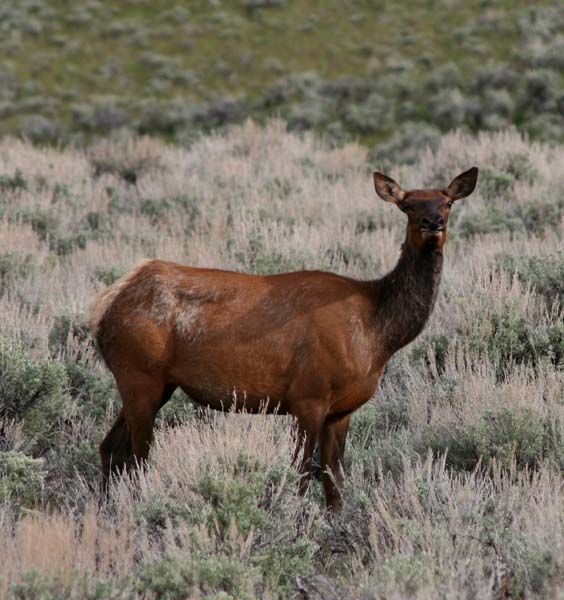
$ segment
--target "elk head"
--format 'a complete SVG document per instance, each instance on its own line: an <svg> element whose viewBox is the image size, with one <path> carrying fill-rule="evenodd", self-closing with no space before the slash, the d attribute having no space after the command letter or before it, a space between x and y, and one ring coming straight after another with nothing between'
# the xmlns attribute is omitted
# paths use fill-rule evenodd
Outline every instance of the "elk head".
<svg viewBox="0 0 564 600"><path fill-rule="evenodd" d="M468 196L473 192L477 181L478 167L473 167L455 178L447 188L404 191L397 182L382 173L374 172L373 177L376 192L381 199L395 204L408 216L407 237L408 243L416 249L428 248L441 250L446 240L448 219L453 205L458 200Z"/></svg>

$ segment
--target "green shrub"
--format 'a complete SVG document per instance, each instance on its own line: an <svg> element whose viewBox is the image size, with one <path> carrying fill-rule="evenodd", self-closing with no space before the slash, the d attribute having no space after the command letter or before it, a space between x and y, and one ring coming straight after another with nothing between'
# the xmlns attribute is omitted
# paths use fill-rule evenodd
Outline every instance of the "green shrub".
<svg viewBox="0 0 564 600"><path fill-rule="evenodd" d="M515 176L511 172L503 171L490 167L484 167L480 173L480 192L485 199L490 199L505 195L512 190L516 180Z"/></svg>
<svg viewBox="0 0 564 600"><path fill-rule="evenodd" d="M59 122L55 120L47 118L40 114L30 114L24 118L21 127L23 135L35 143L54 143L61 138L63 132L63 128Z"/></svg>
<svg viewBox="0 0 564 600"><path fill-rule="evenodd" d="M429 109L434 123L441 124L441 128L448 129L459 127L469 120L471 108L469 100L463 92L458 88L451 85L447 88L442 90L437 94L429 99Z"/></svg>
<svg viewBox="0 0 564 600"><path fill-rule="evenodd" d="M434 578L440 573L441 567L432 556L421 554L414 556L410 554L404 554L398 553L387 557L379 564L375 566L375 571L371 578L372 587L377 582L378 590L387 590L403 598L416 597L432 583ZM362 597L368 600L374 600L383 596L372 594L372 589L363 589L364 593ZM407 527L411 524L406 520L403 524Z"/></svg>
<svg viewBox="0 0 564 600"><path fill-rule="evenodd" d="M436 127L432 125L424 123L407 121L395 129L390 139L375 146L370 153L369 160L374 163L377 168L384 168L395 163L400 163L411 164L416 162L427 149L436 150L438 147L441 135L440 130Z"/></svg>
<svg viewBox="0 0 564 600"><path fill-rule="evenodd" d="M372 92L362 104L351 104L347 106L345 117L350 127L361 133L381 131L386 129L390 120L390 105L388 101L377 92Z"/></svg>
<svg viewBox="0 0 564 600"><path fill-rule="evenodd" d="M508 592L515 598L537 597L542 598L552 597L551 592L559 587L558 548L547 546L534 537L529 537L516 530L513 523L513 516L509 513L504 502L496 502L490 497L481 508L482 513L480 538L485 548L490 548L495 563L490 566L486 563L486 576L494 575L494 564L502 566L504 570L505 584Z"/></svg>
<svg viewBox="0 0 564 600"><path fill-rule="evenodd" d="M141 502L136 506L135 513L137 518L146 525L150 532L157 533L171 526L175 527L179 521L189 521L192 514L190 510L184 503L178 502L173 498L155 498L151 500Z"/></svg>
<svg viewBox="0 0 564 600"><path fill-rule="evenodd" d="M250 237L248 241L248 247L244 250L238 249L238 242L234 240L228 241L227 245L234 248L233 255L236 260L241 263L242 267L258 274L266 274L281 273L299 270L305 268L305 258L293 252L289 255L285 255L278 251L266 248L263 235L257 234Z"/></svg>
<svg viewBox="0 0 564 600"><path fill-rule="evenodd" d="M553 548L541 548L529 542L523 541L520 535L509 543L510 552L508 558L514 597L549 597L550 591L549 584L558 585L559 570L558 565L558 558Z"/></svg>
<svg viewBox="0 0 564 600"><path fill-rule="evenodd" d="M244 600L253 598L253 586L257 581L256 572L242 561L240 557L226 555L219 553L208 556L197 553L184 557L178 557L166 556L157 562L144 565L139 575L137 586L138 592L149 598L158 598L162 600L183 600L199 591L199 597L208 598L220 598L224 600Z"/></svg>
<svg viewBox="0 0 564 600"><path fill-rule="evenodd" d="M100 267L95 270L95 278L102 283L107 286L111 286L124 274L121 270L114 266L104 268Z"/></svg>
<svg viewBox="0 0 564 600"><path fill-rule="evenodd" d="M329 115L329 104L321 98L314 97L300 103L293 105L288 114L288 128L292 131L300 131L312 129L320 126L323 122L327 120Z"/></svg>
<svg viewBox="0 0 564 600"><path fill-rule="evenodd" d="M182 390L177 389L171 398L160 410L157 416L157 422L163 426L175 426L187 421L194 417L200 409Z"/></svg>
<svg viewBox="0 0 564 600"><path fill-rule="evenodd" d="M243 534L247 534L251 530L265 525L267 518L267 513L259 504L267 483L267 474L262 471L259 465L249 464L247 456L242 455L238 457L238 467L245 472L246 477L236 476L226 477L224 472L214 472L204 473L196 485L196 490L208 505L214 508L209 515L209 526L219 527L219 531L225 532L233 522Z"/></svg>
<svg viewBox="0 0 564 600"><path fill-rule="evenodd" d="M85 346L92 345L93 341L84 315L79 315L63 314L56 317L52 328L49 334L49 348L53 356L57 356L60 353L64 353L67 349L69 338L73 338L76 344Z"/></svg>
<svg viewBox="0 0 564 600"><path fill-rule="evenodd" d="M74 401L74 410L84 416L89 415L99 421L103 419L110 405L116 401L117 391L113 377L109 372L100 373L94 372L90 363L86 363L78 359L69 359L64 364L68 380L68 390L71 397Z"/></svg>
<svg viewBox="0 0 564 600"><path fill-rule="evenodd" d="M162 221L171 215L177 214L182 217L182 220L187 223L188 227L187 233L193 231L195 224L201 218L201 213L198 207L195 199L184 195L169 198L153 199L147 199L143 201L140 207L140 212L148 217L154 225Z"/></svg>
<svg viewBox="0 0 564 600"><path fill-rule="evenodd" d="M380 390L375 401L367 404L355 414L351 421L348 437L349 441L356 446L360 446L373 438L399 430L409 425L409 404L407 396L398 392L385 394Z"/></svg>
<svg viewBox="0 0 564 600"><path fill-rule="evenodd" d="M260 580L271 589L276 590L280 597L289 597L295 590L296 577L305 576L312 571L314 558L318 548L317 544L310 538L297 534L290 526L286 535L279 535L274 539L262 544L260 548L253 554L252 563L260 572Z"/></svg>
<svg viewBox="0 0 564 600"><path fill-rule="evenodd" d="M560 222L564 203L564 199L559 199L554 203L534 201L521 205L500 208L492 204L485 204L477 215L463 216L453 227L454 231L464 237L480 234L494 233L508 231L512 233L523 232L533 235L542 233L549 228L557 228ZM514 180L513 175L506 175L509 179Z"/></svg>
<svg viewBox="0 0 564 600"><path fill-rule="evenodd" d="M59 225L59 220L52 211L38 209L25 211L22 216L22 220L27 223L29 223L38 236L43 241L57 237Z"/></svg>
<svg viewBox="0 0 564 600"><path fill-rule="evenodd" d="M496 233L505 231L516 232L521 232L525 228L522 222L515 214L506 211L490 204L486 204L477 215L467 216L463 216L459 221L455 223L454 231L464 237L483 234Z"/></svg>
<svg viewBox="0 0 564 600"><path fill-rule="evenodd" d="M534 182L537 176L537 173L530 161L529 157L523 153L510 153L501 158L506 165L502 170L494 167L485 167L481 169L479 187L480 192L485 199L494 199L500 197L507 197L512 190L517 181L525 181L530 184Z"/></svg>
<svg viewBox="0 0 564 600"><path fill-rule="evenodd" d="M49 483L44 492L46 501L53 505L59 505L64 503L66 507L81 508L85 500L83 492L85 487L91 492L98 492L100 480L100 466L99 445L104 433L95 421L83 419L64 424L52 437L58 441L45 453L46 465L48 469L47 476ZM80 477L82 481L82 489L76 484Z"/></svg>
<svg viewBox="0 0 564 600"><path fill-rule="evenodd" d="M509 153L503 158L507 164L506 171L518 181L524 181L530 184L537 180L538 174L531 162L530 157L525 153Z"/></svg>
<svg viewBox="0 0 564 600"><path fill-rule="evenodd" d="M436 334L427 337L425 341L416 342L411 350L411 354L413 361L425 364L429 368L432 362L436 367L439 373L443 373L445 368L447 356L453 342L453 335Z"/></svg>
<svg viewBox="0 0 564 600"><path fill-rule="evenodd" d="M16 451L0 452L0 503L7 501L30 507L34 506L40 501L46 473L44 460L30 457L21 452Z"/></svg>
<svg viewBox="0 0 564 600"><path fill-rule="evenodd" d="M89 237L88 233L80 229L69 234L65 233L62 228L58 217L53 211L36 209L31 211L25 211L20 215L23 221L30 224L40 240L48 242L50 250L56 254L63 256L72 252L77 248L84 248Z"/></svg>
<svg viewBox="0 0 564 600"><path fill-rule="evenodd" d="M138 592L149 598L157 598L160 600L184 600L190 592L195 583L190 572L184 572L181 565L172 558L166 557L158 562L146 565L140 574L137 585Z"/></svg>
<svg viewBox="0 0 564 600"><path fill-rule="evenodd" d="M15 280L28 277L33 271L35 266L32 254L21 254L15 251L11 251L0 255L0 297Z"/></svg>
<svg viewBox="0 0 564 600"><path fill-rule="evenodd" d="M71 409L68 393L68 378L64 367L61 363L51 360L39 360L32 358L19 342L0 336L0 395L2 402L0 409L0 418L20 420L27 440L39 452L55 442L52 435L58 420L68 415Z"/></svg>
<svg viewBox="0 0 564 600"><path fill-rule="evenodd" d="M346 465L361 465L365 477L372 478L381 469L385 472L389 472L394 476L398 476L403 472L405 459L414 460L418 457L417 446L417 437L410 429L404 428L384 434L378 432L373 435L367 435L362 438L358 438L358 433L352 428L352 437L347 442L348 450L345 456ZM353 424L355 418L353 415Z"/></svg>
<svg viewBox="0 0 564 600"><path fill-rule="evenodd" d="M13 175L0 175L0 191L23 191L28 189L28 184L21 170L20 169L16 169Z"/></svg>
<svg viewBox="0 0 564 600"><path fill-rule="evenodd" d="M447 463L450 467L461 470L473 470L480 459L486 467L494 460L508 469L514 460L518 468L537 468L547 458L555 461L559 466L564 466L563 441L563 432L549 421L529 410L512 410L507 408L494 412L486 412L474 426L466 424L456 427L429 426L422 434L418 446L419 452L423 454L430 448L437 456L447 453Z"/></svg>
<svg viewBox="0 0 564 600"><path fill-rule="evenodd" d="M477 336L469 341L469 347L481 353L489 355L494 361L497 359L501 368L506 368L512 362L529 364L536 366L547 360L556 365L560 364L564 350L564 324L549 325L542 327L534 327L525 319L507 312L501 315L493 315L491 336L486 340Z"/></svg>
<svg viewBox="0 0 564 600"><path fill-rule="evenodd" d="M515 215L522 221L524 230L530 234L539 234L549 228L556 228L560 224L564 207L564 198L558 197L554 203L539 201L535 201L515 207Z"/></svg>
<svg viewBox="0 0 564 600"><path fill-rule="evenodd" d="M477 318L469 330L457 329L448 336L442 335L429 336L423 341L415 344L411 354L415 362L427 364L431 356L439 372L443 371L447 354L462 346L478 356L486 357L497 366L499 376L502 377L513 365L526 364L536 368L544 364L560 366L564 359L564 323L558 323L535 326L508 308L507 312L491 315L487 324Z"/></svg>
<svg viewBox="0 0 564 600"><path fill-rule="evenodd" d="M112 130L123 126L128 122L129 117L125 111L120 105L120 99L107 96L96 100L92 103L75 104L72 108L72 114L75 125L79 128L87 131L108 133Z"/></svg>
<svg viewBox="0 0 564 600"><path fill-rule="evenodd" d="M19 582L10 584L10 598L30 600L58 600L62 598L68 598L72 600L105 600L109 598L113 600L125 600L131 598L133 593L128 578L124 576L121 580L104 578L87 572L76 573L68 584L54 574L49 576L36 571L30 571L25 573Z"/></svg>
<svg viewBox="0 0 564 600"><path fill-rule="evenodd" d="M504 255L499 260L500 267L512 276L516 276L523 282L532 286L536 292L545 297L550 306L555 300L564 306L564 252L557 252L553 254L529 257L525 256Z"/></svg>

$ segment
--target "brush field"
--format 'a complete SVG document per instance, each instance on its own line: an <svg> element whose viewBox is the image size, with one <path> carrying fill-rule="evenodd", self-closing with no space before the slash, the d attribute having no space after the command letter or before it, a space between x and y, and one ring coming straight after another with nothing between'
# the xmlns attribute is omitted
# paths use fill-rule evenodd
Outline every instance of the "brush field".
<svg viewBox="0 0 564 600"><path fill-rule="evenodd" d="M435 151L421 150L413 165L394 165L388 172L406 188L445 185L457 174L475 164L482 168L476 192L452 209L442 286L436 308L424 333L391 360L376 397L354 415L347 445L343 511L332 518L324 513L321 485L315 481L304 499L297 495L297 475L291 464L294 436L289 419L280 417L208 414L177 393L162 412L148 470L133 483L125 478L114 486L108 503L100 503L98 446L120 405L113 379L100 362L84 322L94 296L146 256L265 274L314 267L362 278L380 277L395 264L404 235L405 215L374 195L368 149L354 143L335 148L312 134L288 133L285 122L274 120L263 126L248 122L232 131L205 136L187 149L142 136L99 141L83 150L40 148L10 137L0 141L0 598L201 598L205 599L302 598L564 598L564 356L563 147L528 140L514 130L474 136L455 131L441 137Z"/></svg>

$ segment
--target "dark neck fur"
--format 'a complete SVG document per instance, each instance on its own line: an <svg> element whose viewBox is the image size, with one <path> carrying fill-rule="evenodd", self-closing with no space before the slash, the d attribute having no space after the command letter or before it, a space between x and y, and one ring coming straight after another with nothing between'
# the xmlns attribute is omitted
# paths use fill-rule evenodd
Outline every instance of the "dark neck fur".
<svg viewBox="0 0 564 600"><path fill-rule="evenodd" d="M393 270L381 279L374 282L375 289L376 319L379 336L382 336L386 353L392 354L413 340L423 329L433 309L439 286L443 260L442 250L426 247L420 250L414 249L406 240L402 247L401 257Z"/></svg>

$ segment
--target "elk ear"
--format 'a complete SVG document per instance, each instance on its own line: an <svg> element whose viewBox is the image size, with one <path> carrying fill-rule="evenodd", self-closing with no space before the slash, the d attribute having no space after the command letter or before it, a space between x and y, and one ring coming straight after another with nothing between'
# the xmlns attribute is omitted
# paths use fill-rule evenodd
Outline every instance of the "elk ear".
<svg viewBox="0 0 564 600"><path fill-rule="evenodd" d="M385 201L396 203L401 202L407 193L401 188L399 184L389 177L379 172L374 172L373 175L375 190L378 196Z"/></svg>
<svg viewBox="0 0 564 600"><path fill-rule="evenodd" d="M457 200L469 196L473 191L476 185L478 174L478 167L473 167L457 176L443 192L452 200Z"/></svg>

